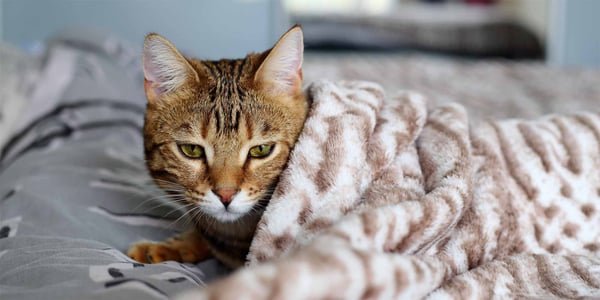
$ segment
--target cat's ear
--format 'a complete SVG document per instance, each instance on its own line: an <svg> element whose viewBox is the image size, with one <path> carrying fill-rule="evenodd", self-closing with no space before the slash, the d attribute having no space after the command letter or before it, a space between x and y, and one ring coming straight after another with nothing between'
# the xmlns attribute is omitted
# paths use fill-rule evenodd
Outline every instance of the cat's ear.
<svg viewBox="0 0 600 300"><path fill-rule="evenodd" d="M258 69L255 75L255 80L261 83L266 88L277 93L285 93L289 95L297 94L301 91L302 79L303 46L303 34L300 25L296 25L283 35L271 50Z"/></svg>
<svg viewBox="0 0 600 300"><path fill-rule="evenodd" d="M162 95L173 91L190 81L198 82L199 78L197 73L181 53L165 38L155 33L149 33L145 39L142 55L143 71L145 79L144 86L149 103L155 102Z"/></svg>

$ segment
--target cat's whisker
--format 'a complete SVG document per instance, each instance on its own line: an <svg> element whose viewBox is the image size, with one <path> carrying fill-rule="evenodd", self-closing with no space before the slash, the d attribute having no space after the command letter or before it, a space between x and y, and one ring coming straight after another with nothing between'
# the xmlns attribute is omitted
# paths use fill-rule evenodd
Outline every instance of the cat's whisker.
<svg viewBox="0 0 600 300"><path fill-rule="evenodd" d="M183 218L184 218L187 213L189 213L189 211L183 214L179 217L173 221L171 222L170 223L168 226L169 229L174 229L176 224ZM191 209L190 211L192 211Z"/></svg>
<svg viewBox="0 0 600 300"><path fill-rule="evenodd" d="M147 213L154 210L165 206L172 209L177 209L179 208L175 207L170 203L159 203L159 204L152 206L136 212L143 213Z"/></svg>
<svg viewBox="0 0 600 300"><path fill-rule="evenodd" d="M185 225L186 227L194 225L195 222L193 221L198 219L198 218L203 216L203 212L202 211L201 208L197 209L192 213L191 217L185 219Z"/></svg>
<svg viewBox="0 0 600 300"><path fill-rule="evenodd" d="M186 201L182 199L180 200L174 199L170 199L170 201L158 204L145 209L145 211L148 211L153 210L157 208L167 206L171 208L178 209L182 208L181 207L181 205L185 205Z"/></svg>
<svg viewBox="0 0 600 300"><path fill-rule="evenodd" d="M175 192L182 193L186 192L186 189L183 187L179 186L162 184L161 185L151 184L153 185L145 186L145 187L149 189L155 190L159 192L170 191Z"/></svg>
<svg viewBox="0 0 600 300"><path fill-rule="evenodd" d="M191 215L195 210L199 210L202 208L198 206L196 206L191 209L190 209L185 212L178 218L169 225L169 227L171 227L175 225L178 222L184 218L189 217L190 213ZM192 203L190 204L194 204L196 203Z"/></svg>
<svg viewBox="0 0 600 300"><path fill-rule="evenodd" d="M184 187L176 183L164 181L165 182L160 181L158 182L154 182L140 183L136 186L150 188L154 189L158 189L162 187L178 189L182 189L181 190L185 189ZM160 184L161 186L158 185Z"/></svg>
<svg viewBox="0 0 600 300"><path fill-rule="evenodd" d="M184 205L188 201L182 200L169 200L171 201L159 203L150 207L146 208L140 212L144 213L157 209L161 207L167 207L171 209L172 210L180 210L182 205Z"/></svg>
<svg viewBox="0 0 600 300"><path fill-rule="evenodd" d="M192 224L192 225L196 226L197 224L196 220L207 220L211 217L203 211L201 210L203 209L199 208L194 215L190 220Z"/></svg>
<svg viewBox="0 0 600 300"><path fill-rule="evenodd" d="M168 213L163 216L166 217L170 215L175 212L179 211L180 213L182 210L185 214L186 210L190 207L192 207L196 204L194 203L190 203L183 206L175 208L175 209Z"/></svg>
<svg viewBox="0 0 600 300"><path fill-rule="evenodd" d="M169 202L160 203L159 206L162 205L167 205L174 202L178 202L181 200L185 200L184 196L182 195L168 195L162 194L164 195L157 195L143 201L133 208L134 211L146 204L155 201L162 201L167 200L171 201ZM157 207L153 207L152 209L153 209Z"/></svg>
<svg viewBox="0 0 600 300"><path fill-rule="evenodd" d="M153 200L161 198L172 198L181 197L185 197L185 195L181 194L166 194L162 193L160 194L154 195L146 200L146 201L151 200Z"/></svg>
<svg viewBox="0 0 600 300"><path fill-rule="evenodd" d="M159 185L159 184L163 185L167 187L181 189L185 189L183 186L175 182L173 182L161 179L153 179L156 181L152 183L155 185Z"/></svg>

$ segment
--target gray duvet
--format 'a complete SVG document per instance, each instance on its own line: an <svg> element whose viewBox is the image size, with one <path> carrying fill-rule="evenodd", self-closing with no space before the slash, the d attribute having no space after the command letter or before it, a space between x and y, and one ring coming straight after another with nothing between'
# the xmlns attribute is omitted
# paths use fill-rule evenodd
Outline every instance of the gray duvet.
<svg viewBox="0 0 600 300"><path fill-rule="evenodd" d="M0 299L166 299L190 287L198 286L227 271L213 260L199 265L186 265L173 262L151 265L136 263L122 253L136 240L161 240L185 228L186 223L180 211L164 202L159 191L151 183L144 167L141 128L145 102L136 55L119 41L107 35L84 31L63 32L49 43L35 82L28 93L28 103L11 127L0 155Z"/></svg>

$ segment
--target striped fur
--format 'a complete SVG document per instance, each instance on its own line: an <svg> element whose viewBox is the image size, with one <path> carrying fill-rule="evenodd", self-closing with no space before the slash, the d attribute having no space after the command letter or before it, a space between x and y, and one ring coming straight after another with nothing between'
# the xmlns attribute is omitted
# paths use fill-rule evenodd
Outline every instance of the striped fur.
<svg viewBox="0 0 600 300"><path fill-rule="evenodd" d="M144 142L147 167L156 183L187 209L186 213L197 226L195 231L161 243L142 242L134 245L128 252L131 257L142 262L156 263L168 260L195 262L205 259L203 255L190 255L200 242L200 237L209 245L213 255L232 268L243 265L258 221L301 130L307 113L308 101L301 91L302 35L300 28L296 26L286 33L272 49L260 54L251 54L242 59L232 60L206 61L185 58L165 39L156 34L150 34L146 39L143 55L146 93L148 101L144 129ZM178 147L182 144L201 145L205 154L197 158L188 158ZM273 150L266 157L256 158L250 156L250 148L262 145L271 145ZM230 200L222 200L219 190L234 191Z"/></svg>
<svg viewBox="0 0 600 300"><path fill-rule="evenodd" d="M289 163L261 220L251 246L248 267L199 291L191 291L180 299L417 299L562 298L600 298L600 153L600 113L584 113L568 116L555 115L533 121L511 120L470 124L464 109L458 105L450 105L427 111L424 99L416 93L403 93L387 101L378 85L361 82L317 82L310 89L313 105Z"/></svg>

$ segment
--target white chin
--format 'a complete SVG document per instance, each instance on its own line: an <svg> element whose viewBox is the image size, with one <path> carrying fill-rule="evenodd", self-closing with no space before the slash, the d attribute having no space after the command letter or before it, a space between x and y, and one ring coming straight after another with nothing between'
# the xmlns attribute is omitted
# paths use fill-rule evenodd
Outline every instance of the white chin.
<svg viewBox="0 0 600 300"><path fill-rule="evenodd" d="M241 218L244 214L242 213L237 213L229 211L221 210L223 211L212 213L211 214L214 218L221 222L232 222L237 220Z"/></svg>

